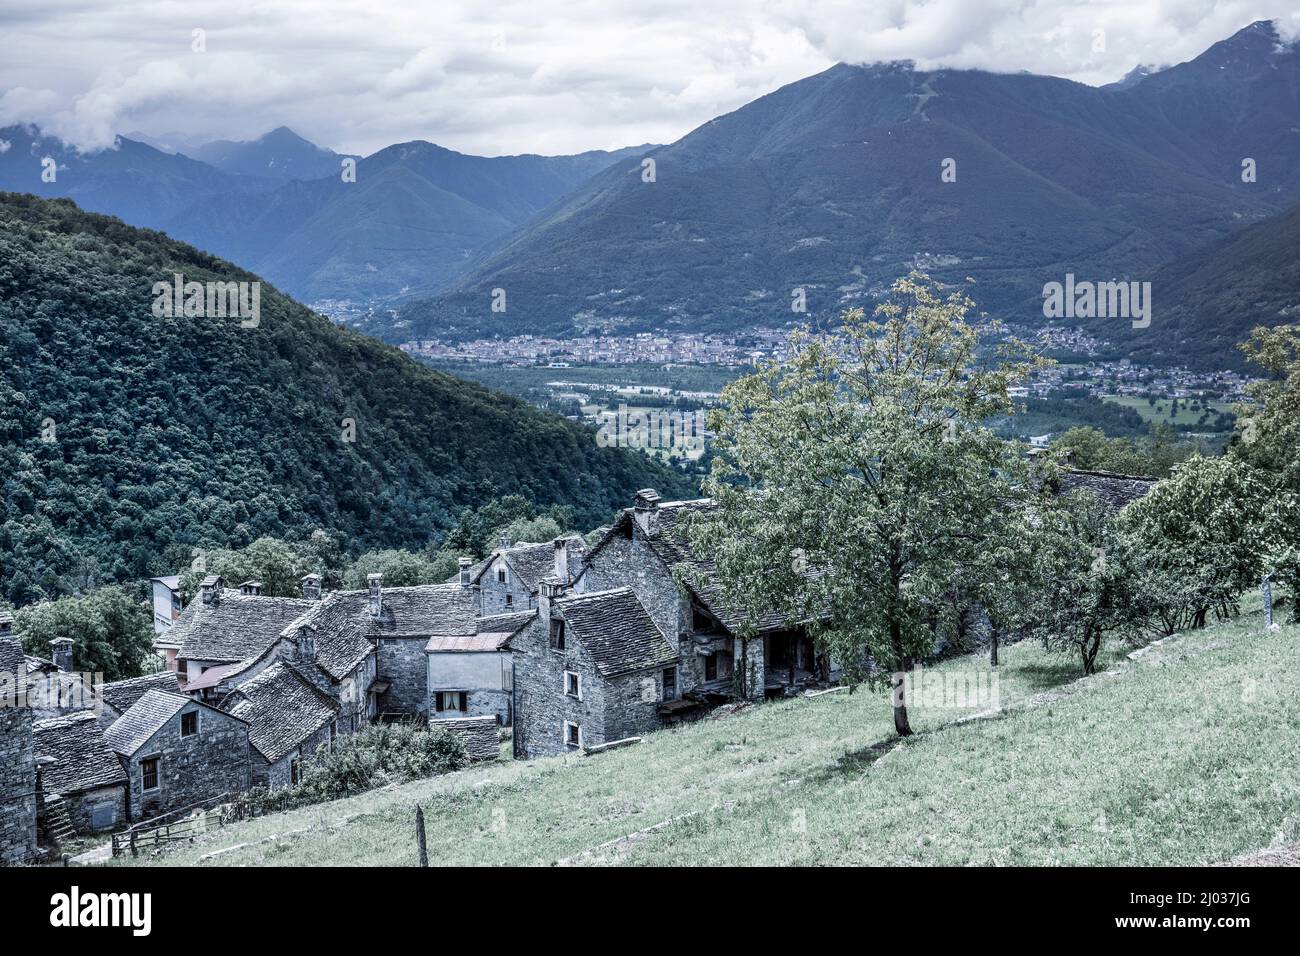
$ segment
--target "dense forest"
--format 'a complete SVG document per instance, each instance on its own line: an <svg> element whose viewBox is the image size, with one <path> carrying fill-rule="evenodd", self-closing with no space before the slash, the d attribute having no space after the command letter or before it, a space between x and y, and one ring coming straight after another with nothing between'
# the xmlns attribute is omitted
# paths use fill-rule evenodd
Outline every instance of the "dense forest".
<svg viewBox="0 0 1300 956"><path fill-rule="evenodd" d="M262 536L303 539L319 528L341 536L346 550L426 546L443 538L464 510L501 495L517 494L540 506L569 505L580 528L602 523L640 487L655 486L667 495L691 495L689 479L636 453L597 447L593 431L421 365L398 351L334 325L262 283L257 327L230 318L154 317L152 286L182 272L186 281L255 282L258 277L160 234L80 211L72 202L0 193L0 597L16 604L175 569L192 549L241 547Z"/></svg>

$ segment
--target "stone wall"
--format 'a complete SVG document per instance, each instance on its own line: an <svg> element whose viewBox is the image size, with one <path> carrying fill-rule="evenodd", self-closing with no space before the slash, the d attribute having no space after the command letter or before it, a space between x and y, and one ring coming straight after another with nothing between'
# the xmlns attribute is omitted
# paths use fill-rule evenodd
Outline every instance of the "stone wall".
<svg viewBox="0 0 1300 956"><path fill-rule="evenodd" d="M549 621L539 616L510 641L514 656L515 706L514 723L516 756L523 758L549 756L570 752L563 737L564 721L577 723L582 731L582 743L592 745L605 742L605 685L594 665L579 644L571 641L564 651L555 650L549 647ZM581 675L582 699L567 696L564 691L564 673L567 669Z"/></svg>
<svg viewBox="0 0 1300 956"><path fill-rule="evenodd" d="M122 784L63 795L72 826L79 833L90 833L100 830L110 829L126 822L127 804L126 788Z"/></svg>
<svg viewBox="0 0 1300 956"><path fill-rule="evenodd" d="M329 726L327 725L307 739L302 745L273 764L268 763L264 757L254 749L251 749L251 785L266 787L273 790L282 789L292 786L292 763L295 758L301 760L301 769L306 770L318 754L329 749Z"/></svg>
<svg viewBox="0 0 1300 956"><path fill-rule="evenodd" d="M248 740L247 725L226 714L207 708L201 708L198 733L185 738L180 735L181 716L199 705L195 704L182 709L145 743L127 763L129 813L133 821L151 817L229 792L241 792L249 788L251 750ZM159 756L159 788L146 792L142 788L142 759Z"/></svg>
<svg viewBox="0 0 1300 956"><path fill-rule="evenodd" d="M12 702L0 702L0 863L19 863L30 859L36 852L36 831L37 801L34 793L35 781L32 728L33 716L29 707L9 706Z"/></svg>
<svg viewBox="0 0 1300 956"><path fill-rule="evenodd" d="M600 741L591 740L591 744L608 742L645 734L662 728L665 724L657 709L663 701L662 669L636 672L610 679L605 683L605 702L604 739Z"/></svg>
<svg viewBox="0 0 1300 956"><path fill-rule="evenodd" d="M390 682L390 687L379 699L379 709L381 713L413 715L426 713L428 705L427 688L427 656L424 650L429 638L381 638L378 648L378 673L380 678Z"/></svg>
<svg viewBox="0 0 1300 956"><path fill-rule="evenodd" d="M503 559L498 558L479 578L481 614L487 616L529 609L537 605L536 599L525 584L519 580ZM500 568L506 569L507 579L506 583L499 583L497 575ZM511 595L511 603L507 603L507 594Z"/></svg>
<svg viewBox="0 0 1300 956"><path fill-rule="evenodd" d="M442 728L448 730L460 739L471 761L495 760L499 758L500 750L500 741L496 718L491 716L456 718L429 721L431 729Z"/></svg>

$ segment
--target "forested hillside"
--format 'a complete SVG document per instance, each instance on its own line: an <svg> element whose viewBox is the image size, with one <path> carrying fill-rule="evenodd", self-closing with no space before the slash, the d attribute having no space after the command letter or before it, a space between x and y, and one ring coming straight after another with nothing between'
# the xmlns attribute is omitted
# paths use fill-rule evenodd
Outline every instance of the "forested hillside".
<svg viewBox="0 0 1300 956"><path fill-rule="evenodd" d="M686 479L634 453L598 448L591 431L518 401L421 366L396 350L331 324L263 283L259 325L246 329L234 318L153 317L153 284L180 272L190 281L256 281L258 277L162 235L81 211L71 202L0 193L0 597L19 604L85 584L169 571L189 547L239 546L264 534L295 539L319 527L341 533L346 548L420 546L452 526L461 509L512 492L541 504L570 504L581 527L601 523L639 487L653 485L668 495L691 494Z"/></svg>

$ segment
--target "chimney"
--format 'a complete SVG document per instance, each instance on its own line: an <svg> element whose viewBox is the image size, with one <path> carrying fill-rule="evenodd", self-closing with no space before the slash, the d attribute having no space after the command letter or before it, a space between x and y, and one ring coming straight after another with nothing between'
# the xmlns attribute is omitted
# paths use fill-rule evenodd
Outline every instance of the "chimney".
<svg viewBox="0 0 1300 956"><path fill-rule="evenodd" d="M499 544L499 550L507 550L511 548L513 544L512 538L508 535L500 535Z"/></svg>
<svg viewBox="0 0 1300 956"><path fill-rule="evenodd" d="M314 601L319 601L321 596L321 576L314 573L310 573L301 578L301 585L302 597L307 600Z"/></svg>
<svg viewBox="0 0 1300 956"><path fill-rule="evenodd" d="M240 591L242 595L249 596L261 596L263 586L262 582L254 580L249 580L244 582L240 586Z"/></svg>
<svg viewBox="0 0 1300 956"><path fill-rule="evenodd" d="M307 664L315 663L316 657L315 634L315 627L311 625L305 625L299 628L297 638L297 658L300 663Z"/></svg>
<svg viewBox="0 0 1300 956"><path fill-rule="evenodd" d="M566 538L561 537L553 540L553 574L561 584L566 585L570 583L568 557L568 543Z"/></svg>
<svg viewBox="0 0 1300 956"><path fill-rule="evenodd" d="M382 613L382 582L383 576L380 572L367 575L369 603L369 613L371 617L378 618Z"/></svg>
<svg viewBox="0 0 1300 956"><path fill-rule="evenodd" d="M12 614L4 610L0 610L0 638L10 637L12 633L13 619Z"/></svg>
<svg viewBox="0 0 1300 956"><path fill-rule="evenodd" d="M50 641L51 659L59 671L70 672L73 666L73 641L65 637L59 637Z"/></svg>
<svg viewBox="0 0 1300 956"><path fill-rule="evenodd" d="M221 592L224 586L224 580L218 575L209 575L201 581L201 600L204 605L215 605L219 603Z"/></svg>
<svg viewBox="0 0 1300 956"><path fill-rule="evenodd" d="M645 535L652 536L657 533L658 512L660 497L652 487L637 492L634 498L633 509L633 516Z"/></svg>
<svg viewBox="0 0 1300 956"><path fill-rule="evenodd" d="M553 576L547 576L541 580L539 587L538 607L539 619L548 620L558 616L553 611L552 602L564 594L566 589L564 585Z"/></svg>
<svg viewBox="0 0 1300 956"><path fill-rule="evenodd" d="M468 557L459 557L459 583L461 588L469 588L471 585L471 559Z"/></svg>

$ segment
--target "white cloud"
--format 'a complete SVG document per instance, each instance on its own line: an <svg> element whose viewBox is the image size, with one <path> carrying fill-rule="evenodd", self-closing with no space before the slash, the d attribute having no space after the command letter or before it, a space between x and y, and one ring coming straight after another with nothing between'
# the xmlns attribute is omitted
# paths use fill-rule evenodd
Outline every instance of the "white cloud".
<svg viewBox="0 0 1300 956"><path fill-rule="evenodd" d="M1034 71L1098 84L1119 78L1137 63L1171 63L1190 58L1255 19L1278 18L1289 35L1300 29L1296 0L709 0L526 0L360 3L355 0L194 0L182 6L166 0L122 0L88 9L83 0L47 0L18 9L0 8L6 52L0 72L0 123L32 122L86 148L109 145L114 133L136 130L177 139L249 138L282 124L339 151L369 152L394 142L421 138L474 153L564 152L676 139L701 123L838 61L912 60L924 68L941 66ZM206 30L207 52L191 52L191 30ZM1105 49L1094 50L1094 30L1105 30Z"/></svg>

